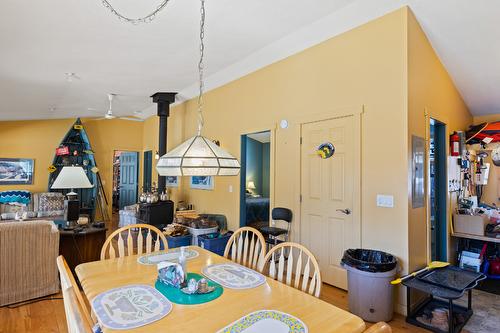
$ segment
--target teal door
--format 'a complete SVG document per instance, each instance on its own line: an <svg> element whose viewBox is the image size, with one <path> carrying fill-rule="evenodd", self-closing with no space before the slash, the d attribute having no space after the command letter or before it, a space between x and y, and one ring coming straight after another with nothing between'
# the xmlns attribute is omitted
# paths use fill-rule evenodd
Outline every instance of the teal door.
<svg viewBox="0 0 500 333"><path fill-rule="evenodd" d="M123 207L137 203L138 187L138 152L122 152L120 155L120 171L119 194L119 209L123 209Z"/></svg>

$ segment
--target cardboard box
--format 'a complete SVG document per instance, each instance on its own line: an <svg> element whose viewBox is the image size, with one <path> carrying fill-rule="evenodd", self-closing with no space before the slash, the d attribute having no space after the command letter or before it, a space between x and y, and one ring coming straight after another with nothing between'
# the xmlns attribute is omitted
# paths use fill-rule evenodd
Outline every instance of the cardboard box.
<svg viewBox="0 0 500 333"><path fill-rule="evenodd" d="M485 235L485 227L489 222L488 216L482 215L462 215L454 214L454 232L461 233L483 236Z"/></svg>

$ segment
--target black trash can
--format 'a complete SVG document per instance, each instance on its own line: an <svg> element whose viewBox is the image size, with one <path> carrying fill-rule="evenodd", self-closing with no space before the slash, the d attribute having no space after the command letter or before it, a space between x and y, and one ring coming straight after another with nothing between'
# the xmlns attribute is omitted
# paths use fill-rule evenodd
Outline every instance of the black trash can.
<svg viewBox="0 0 500 333"><path fill-rule="evenodd" d="M395 278L397 267L397 260L393 255L381 251L365 249L350 249L345 251L341 263L348 273L348 283L349 311L370 322L387 321L392 320L394 303L393 298L393 286L389 283Z"/></svg>

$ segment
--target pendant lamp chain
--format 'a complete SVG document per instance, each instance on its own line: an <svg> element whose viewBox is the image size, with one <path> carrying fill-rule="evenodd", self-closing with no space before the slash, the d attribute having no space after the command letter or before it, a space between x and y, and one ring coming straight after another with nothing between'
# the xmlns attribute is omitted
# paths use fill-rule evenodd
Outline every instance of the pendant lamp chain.
<svg viewBox="0 0 500 333"><path fill-rule="evenodd" d="M200 136L204 123L204 119L202 111L203 107L204 80L204 62L203 64L204 57L204 51L205 47L204 43L205 15L205 0L201 0L200 18L201 16L200 23L200 57L198 65L199 77L199 85L198 108L198 136Z"/></svg>
<svg viewBox="0 0 500 333"><path fill-rule="evenodd" d="M116 10L115 9L110 3L110 2L106 0L102 0L102 2L103 6L109 9L111 13L118 17L119 19L135 25L141 23L148 23L154 20L159 12L164 9L170 0L163 0L154 11L147 15L143 17L137 18L130 18L123 15Z"/></svg>

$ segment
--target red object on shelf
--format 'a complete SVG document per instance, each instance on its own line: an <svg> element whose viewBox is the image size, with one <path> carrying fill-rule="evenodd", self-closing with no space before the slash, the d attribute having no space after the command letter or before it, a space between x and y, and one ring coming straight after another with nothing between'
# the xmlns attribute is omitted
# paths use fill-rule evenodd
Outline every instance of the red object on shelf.
<svg viewBox="0 0 500 333"><path fill-rule="evenodd" d="M69 148L67 146L64 146L56 148L56 155L59 156L69 155Z"/></svg>
<svg viewBox="0 0 500 333"><path fill-rule="evenodd" d="M490 271L489 273L493 275L500 275L500 260L498 257L497 259L490 261Z"/></svg>
<svg viewBox="0 0 500 333"><path fill-rule="evenodd" d="M455 132L450 136L450 155L453 156L459 156L460 154L460 139L459 135Z"/></svg>

